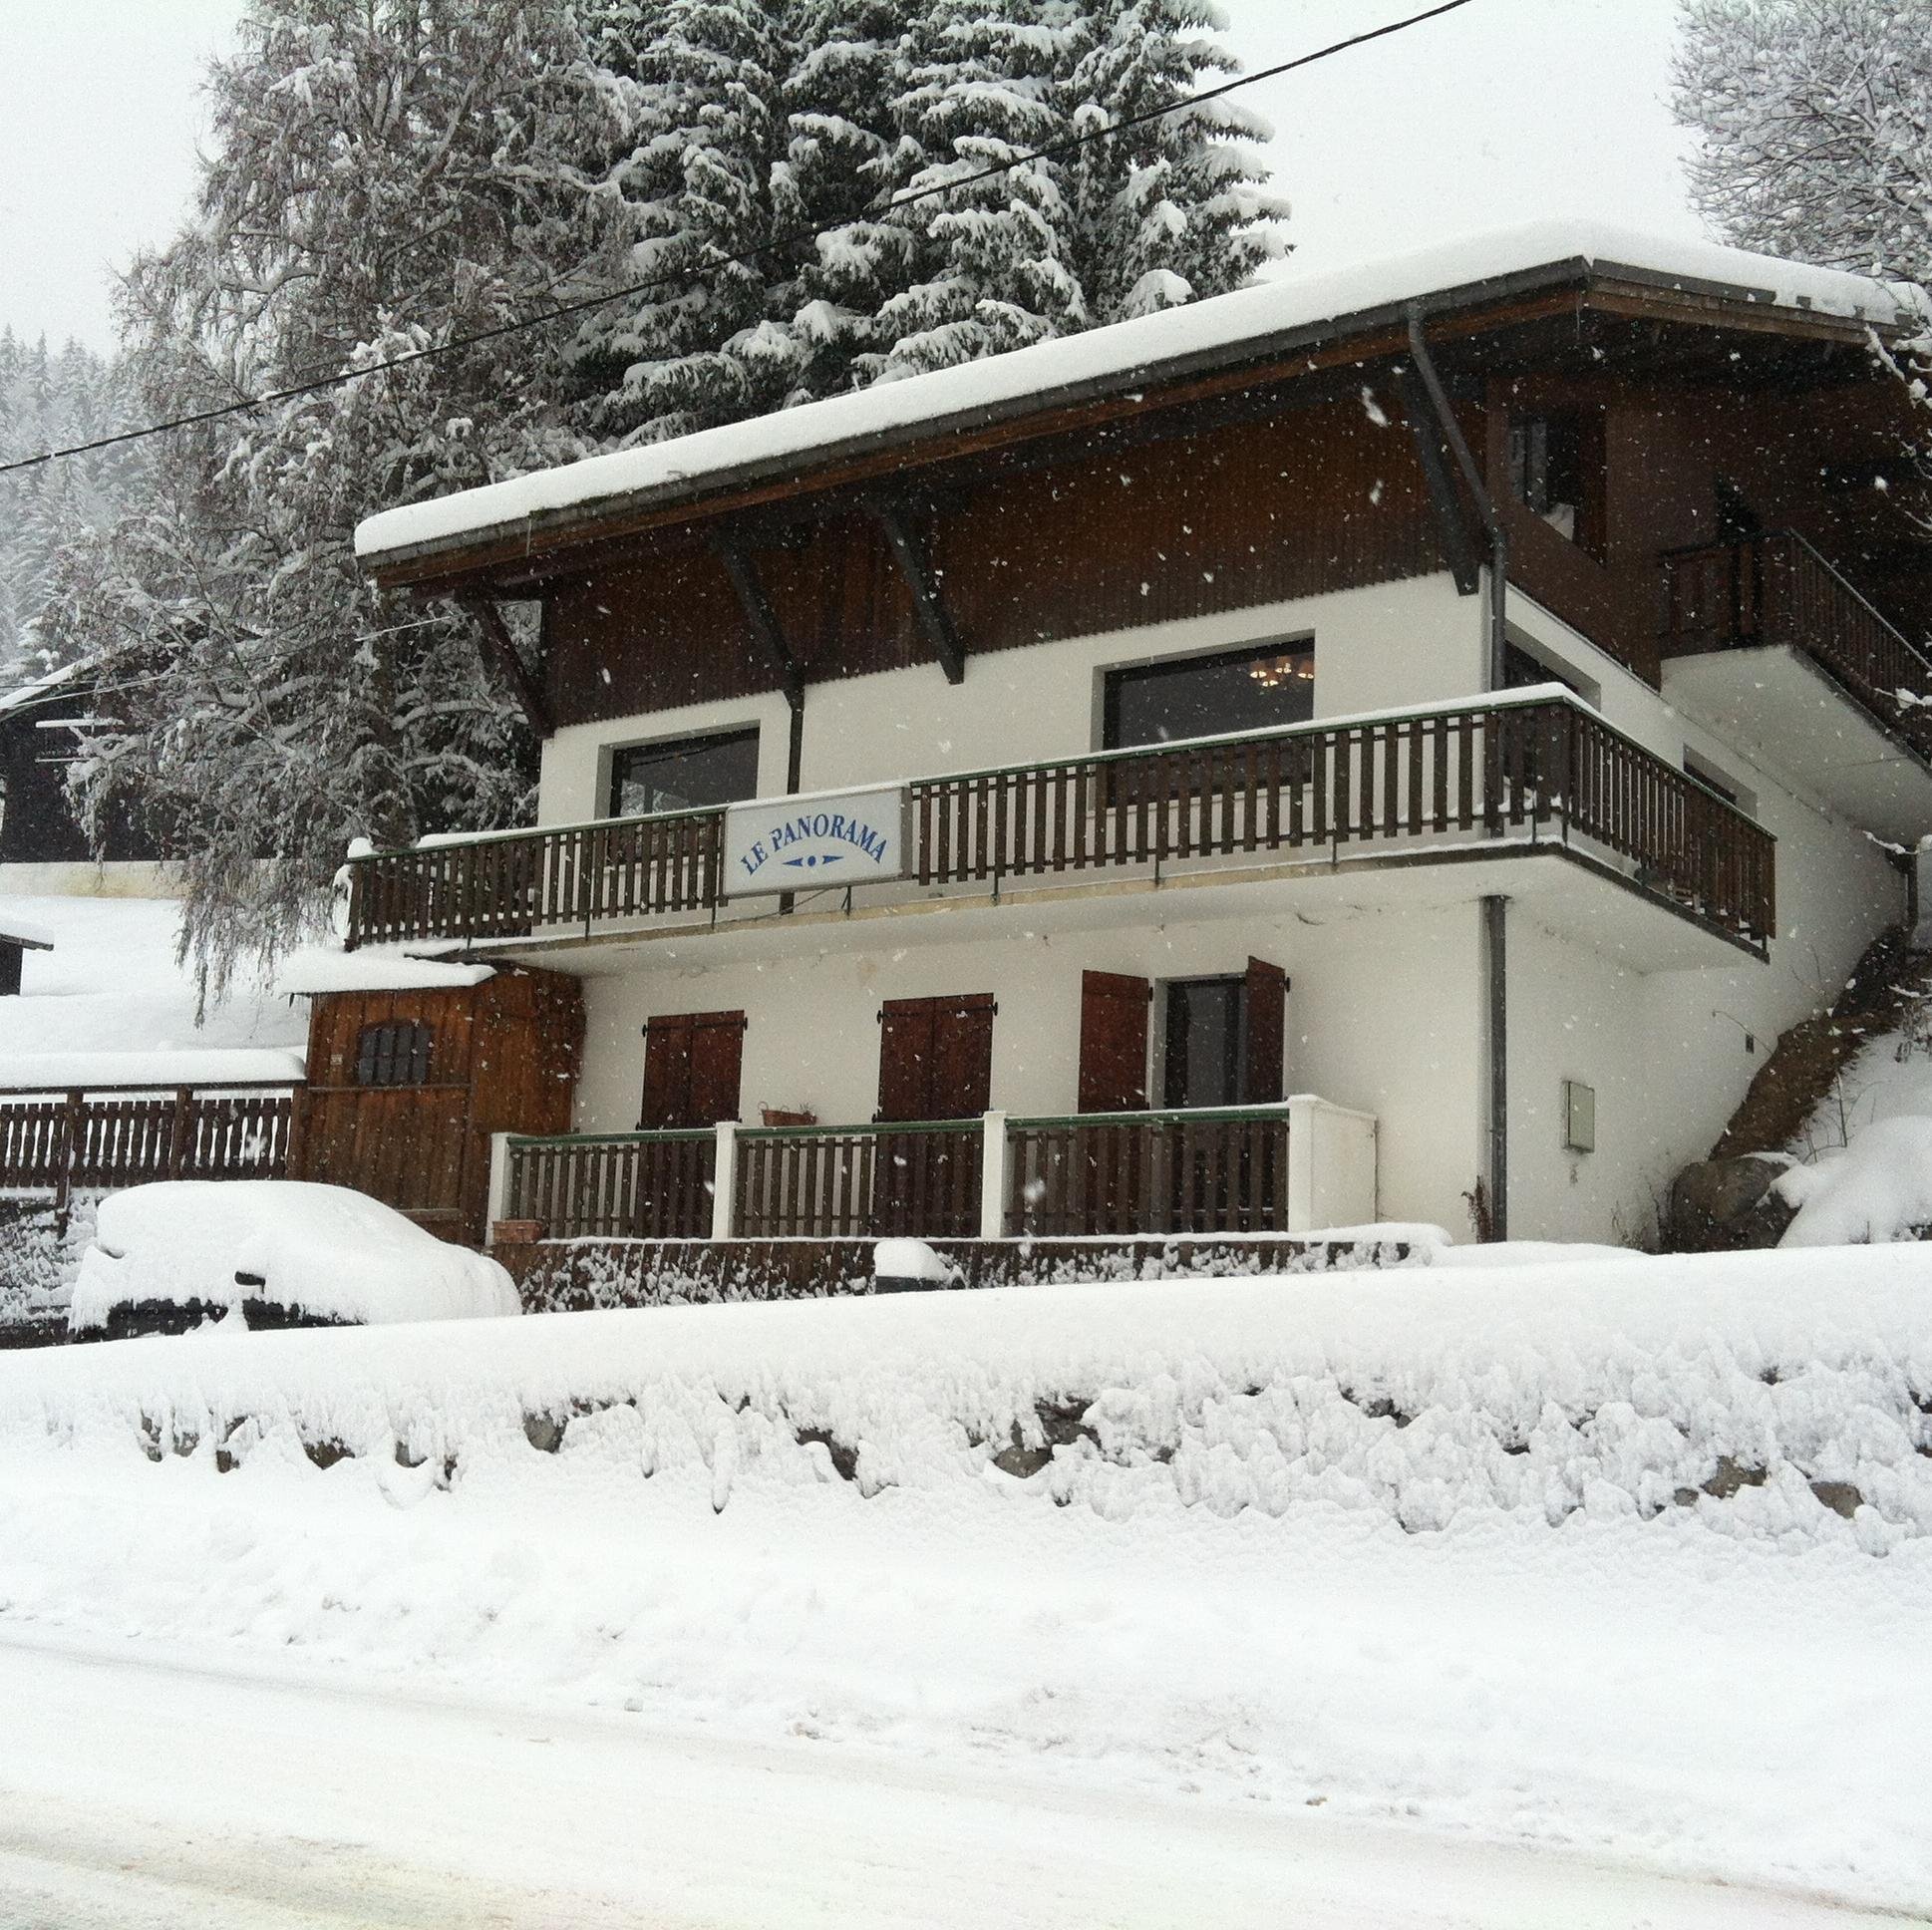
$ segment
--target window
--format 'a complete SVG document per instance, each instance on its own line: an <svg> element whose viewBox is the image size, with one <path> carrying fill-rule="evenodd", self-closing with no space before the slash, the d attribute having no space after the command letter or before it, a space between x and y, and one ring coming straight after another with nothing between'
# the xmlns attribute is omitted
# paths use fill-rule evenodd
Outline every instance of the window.
<svg viewBox="0 0 1932 1930"><path fill-rule="evenodd" d="M1109 750L1308 722L1313 713L1315 652L1311 640L1292 644L1275 643L1209 656L1137 666L1108 672L1104 689L1104 743Z"/></svg>
<svg viewBox="0 0 1932 1930"><path fill-rule="evenodd" d="M1163 1066L1163 1105L1170 1109L1226 1107L1238 1104L1241 1090L1243 980L1240 976L1169 982L1167 989Z"/></svg>
<svg viewBox="0 0 1932 1930"><path fill-rule="evenodd" d="M1514 496L1556 531L1591 554L1601 557L1604 546L1603 483L1605 461L1601 418L1593 413L1569 410L1511 416L1509 427L1509 459L1511 485Z"/></svg>
<svg viewBox="0 0 1932 1930"><path fill-rule="evenodd" d="M1707 790L1715 793L1727 803L1748 814L1756 815L1756 796L1740 785L1728 774L1686 746L1683 755L1683 770Z"/></svg>
<svg viewBox="0 0 1932 1930"><path fill-rule="evenodd" d="M1512 641L1504 642L1503 689L1520 689L1551 684L1558 684L1596 709L1601 691L1567 670L1553 665Z"/></svg>
<svg viewBox="0 0 1932 1930"><path fill-rule="evenodd" d="M759 732L755 729L672 740L620 748L611 753L608 806L609 815L622 817L727 804L757 796Z"/></svg>
<svg viewBox="0 0 1932 1930"><path fill-rule="evenodd" d="M739 1118L743 1047L748 1020L742 1011L654 1016L645 1027L645 1064L640 1129L704 1127Z"/></svg>
<svg viewBox="0 0 1932 1930"><path fill-rule="evenodd" d="M365 1026L359 1035L356 1068L356 1084L366 1087L397 1087L418 1086L428 1084L434 1034L430 1027L417 1021L392 1021Z"/></svg>

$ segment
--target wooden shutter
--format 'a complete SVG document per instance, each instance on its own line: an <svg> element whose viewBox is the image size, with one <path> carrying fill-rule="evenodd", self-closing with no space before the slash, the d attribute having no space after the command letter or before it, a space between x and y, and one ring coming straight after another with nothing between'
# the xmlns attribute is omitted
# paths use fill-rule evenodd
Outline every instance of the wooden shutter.
<svg viewBox="0 0 1932 1930"><path fill-rule="evenodd" d="M1250 957L1247 963L1244 985L1244 1056L1241 1072L1241 1102L1254 1105L1278 1103L1283 1097L1283 1070L1285 1039L1285 1002L1288 986L1287 974L1275 965Z"/></svg>
<svg viewBox="0 0 1932 1930"><path fill-rule="evenodd" d="M1146 1068L1152 986L1147 980L1127 975L1090 971L1083 973L1079 1061L1078 1110L1083 1113L1143 1111L1147 1104Z"/></svg>
<svg viewBox="0 0 1932 1930"><path fill-rule="evenodd" d="M659 1129L712 1126L739 1117L743 1042L747 1021L743 1011L654 1016L646 1027L644 1090L640 1128Z"/></svg>
<svg viewBox="0 0 1932 1930"><path fill-rule="evenodd" d="M971 1118L985 1112L990 1104L992 1025L996 1007L991 994L886 1001L882 1007L878 1120L888 1122Z"/></svg>

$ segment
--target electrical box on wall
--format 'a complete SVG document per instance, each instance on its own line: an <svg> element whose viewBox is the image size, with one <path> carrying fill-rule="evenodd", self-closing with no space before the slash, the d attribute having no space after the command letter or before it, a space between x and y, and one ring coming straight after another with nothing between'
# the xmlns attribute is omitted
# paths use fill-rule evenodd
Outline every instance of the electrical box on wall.
<svg viewBox="0 0 1932 1930"><path fill-rule="evenodd" d="M1570 1151L1587 1152L1595 1149L1595 1096L1593 1088L1576 1081L1565 1080L1562 1085L1564 1131L1564 1147Z"/></svg>

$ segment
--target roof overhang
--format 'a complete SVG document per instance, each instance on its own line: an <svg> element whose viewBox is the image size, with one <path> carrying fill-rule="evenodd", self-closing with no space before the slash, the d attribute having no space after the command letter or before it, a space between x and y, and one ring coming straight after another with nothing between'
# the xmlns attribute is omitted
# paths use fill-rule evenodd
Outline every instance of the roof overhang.
<svg viewBox="0 0 1932 1930"><path fill-rule="evenodd" d="M1136 417L1304 380L1320 373L1406 354L1408 317L1420 309L1434 342L1454 342L1554 317L1591 315L1788 339L1855 352L1911 332L1899 300L1852 312L1773 285L1700 277L1595 255L1573 254L1313 319L1124 363L1037 387L1021 387L843 431L828 419L825 437L801 444L797 431L818 409L832 415L850 396L795 410L796 433L728 462L656 465L666 472L635 487L621 486L622 465L610 469L613 486L546 507L517 507L518 483L495 484L447 499L456 526L418 541L387 539L409 527L407 510L373 518L357 533L364 566L379 585L425 593L520 593L578 560L583 548L675 525L765 509L784 498L884 486L912 472ZM1882 294L1879 285L1836 275L1829 279ZM599 457L574 468L590 476L612 460ZM1711 249L1718 259L1751 264L1757 258ZM655 446L656 458L705 438ZM1008 362L1068 343L1018 351Z"/></svg>

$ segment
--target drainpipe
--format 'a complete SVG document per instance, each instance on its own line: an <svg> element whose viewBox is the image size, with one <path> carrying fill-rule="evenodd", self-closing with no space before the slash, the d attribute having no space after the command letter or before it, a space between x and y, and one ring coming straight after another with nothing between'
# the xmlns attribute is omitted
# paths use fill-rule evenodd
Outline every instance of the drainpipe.
<svg viewBox="0 0 1932 1930"><path fill-rule="evenodd" d="M1410 354L1439 427L1452 455L1481 521L1489 547L1489 603L1487 685L1492 692L1504 688L1506 659L1508 547L1503 524L1453 412L1426 341L1422 305L1411 305L1407 317ZM1508 1236L1506 897L1489 894L1481 899L1488 1069L1486 1172L1492 1238L1504 1241Z"/></svg>
<svg viewBox="0 0 1932 1930"><path fill-rule="evenodd" d="M1481 900L1487 1008L1488 1073L1487 1171L1492 1238L1502 1241L1508 1238L1506 919L1507 898L1490 894Z"/></svg>
<svg viewBox="0 0 1932 1930"><path fill-rule="evenodd" d="M1489 548L1489 622L1487 687L1493 691L1504 687L1508 554L1506 533L1448 397L1425 338L1421 305L1409 308L1407 319L1410 354L1444 439L1449 448L1481 521Z"/></svg>

